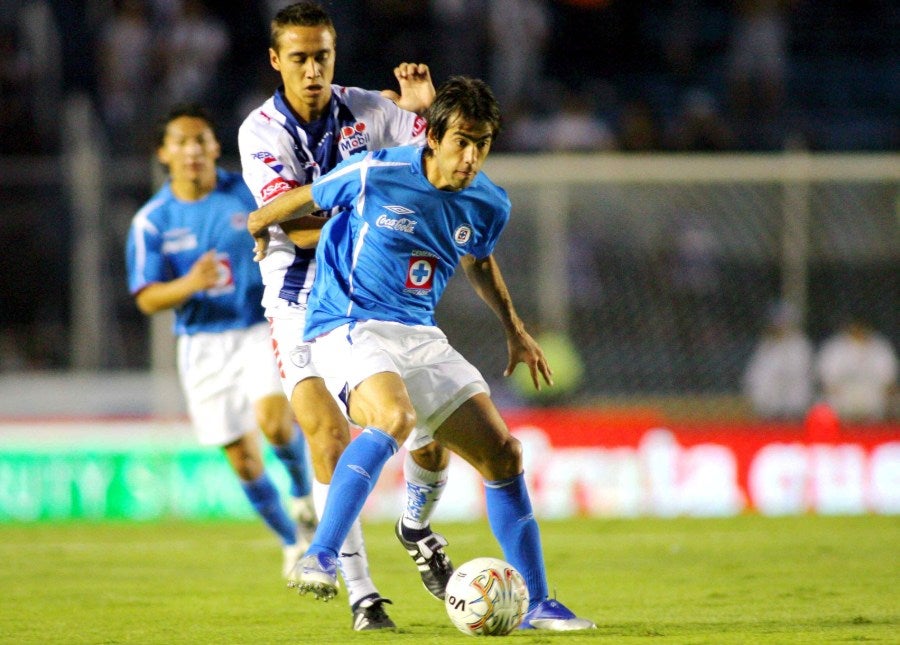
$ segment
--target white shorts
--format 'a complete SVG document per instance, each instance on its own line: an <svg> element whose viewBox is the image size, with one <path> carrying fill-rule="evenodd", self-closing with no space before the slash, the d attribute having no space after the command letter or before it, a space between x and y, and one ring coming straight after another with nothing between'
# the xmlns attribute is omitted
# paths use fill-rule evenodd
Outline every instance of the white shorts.
<svg viewBox="0 0 900 645"><path fill-rule="evenodd" d="M253 406L254 402L264 397L281 393L279 377L271 350L271 341L267 323L261 323L246 329L180 336L178 340L178 369L191 420L200 444L211 446L225 446L258 427Z"/></svg>
<svg viewBox="0 0 900 645"><path fill-rule="evenodd" d="M381 372L396 372L404 381L418 418L418 424L407 446L411 451L432 442L435 430L463 403L477 393L491 394L489 387L478 370L450 345L444 333L438 327L405 325L400 323L377 321L363 321L352 326L344 325L316 339L318 356L332 364L344 364L344 380L351 390L366 378ZM340 379L332 379L329 388L340 384Z"/></svg>
<svg viewBox="0 0 900 645"><path fill-rule="evenodd" d="M325 379L330 391L340 391L345 381L343 371L338 367L346 364L346 356L329 359L323 359L319 354L319 349L316 343L308 343L303 340L305 316L292 315L285 317L277 317L269 318L271 338L283 391L290 400L293 390L300 381L312 377L320 377ZM339 406L344 409L342 402Z"/></svg>

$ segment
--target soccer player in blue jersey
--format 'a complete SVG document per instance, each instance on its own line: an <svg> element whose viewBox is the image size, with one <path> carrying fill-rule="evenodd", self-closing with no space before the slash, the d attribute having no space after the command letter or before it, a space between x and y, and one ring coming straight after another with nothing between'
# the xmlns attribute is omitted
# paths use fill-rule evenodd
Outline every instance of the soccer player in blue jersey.
<svg viewBox="0 0 900 645"><path fill-rule="evenodd" d="M260 303L262 284L256 265L246 255L246 219L256 205L240 175L217 168L220 147L210 116L201 106L185 105L174 107L159 125L156 155L168 172L169 180L134 216L127 239L126 254L129 287L140 310L147 315L174 308L179 373L192 424L201 445L221 446L252 507L283 542L283 575L288 576L307 545L316 524L303 437L294 424L288 402L282 392L277 368L270 350L271 337ZM283 506L278 490L265 470L256 429L261 429L290 476L291 518Z"/></svg>
<svg viewBox="0 0 900 645"><path fill-rule="evenodd" d="M302 339L309 291L316 271L315 250L303 248L305 231L266 225L284 218L295 210L298 191L356 151L424 142L425 121L418 115L433 99L434 89L428 68L423 64L402 63L394 70L401 93L370 91L333 83L337 37L331 19L317 3L304 1L284 7L272 20L270 64L280 75L282 84L269 99L247 117L239 130L239 145L244 178L259 206L260 229L269 246L259 265L265 286L263 305L270 323L284 390L309 443L315 478L313 493L317 506L324 507L334 465L350 438L350 427L340 406L332 398L322 379L333 366L314 361ZM396 527L397 536L419 568L424 585L434 595L441 598L453 568L443 549L447 541L431 530L429 519L446 483L449 454L436 443L410 452L404 464L409 499ZM356 520L340 550L340 569L346 585L355 631L395 627L384 609L388 599L382 598L371 579L361 529ZM316 219L319 228L329 214L324 212ZM318 236L318 227L310 238L313 245Z"/></svg>
<svg viewBox="0 0 900 645"><path fill-rule="evenodd" d="M336 553L350 525L360 511L386 462L411 435L412 448L436 442L467 460L484 478L488 520L507 560L524 575L531 601L522 628L553 630L587 629L596 626L549 597L539 532L525 483L520 442L511 435L489 395L489 387L477 369L453 348L434 320L435 308L458 263L503 324L509 352L508 376L519 362L526 363L536 388L552 383L552 373L542 351L519 318L492 252L511 212L507 194L480 171L500 127L500 110L488 86L477 79L454 77L441 86L427 112L427 145L401 147L355 155L304 189L309 202L295 213L300 227L316 209L344 208L323 227L316 255L318 270L309 300L305 334L314 360L344 366L343 378L330 379L329 387L346 392L350 416L365 430L348 445L336 466L326 507L308 553L300 562L300 590L326 600L336 595Z"/></svg>

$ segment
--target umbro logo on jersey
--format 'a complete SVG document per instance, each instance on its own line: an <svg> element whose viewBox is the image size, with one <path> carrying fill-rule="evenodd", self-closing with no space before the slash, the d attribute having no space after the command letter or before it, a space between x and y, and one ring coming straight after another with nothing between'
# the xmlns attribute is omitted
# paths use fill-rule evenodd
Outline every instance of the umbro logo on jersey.
<svg viewBox="0 0 900 645"><path fill-rule="evenodd" d="M383 207L387 210L398 215L410 215L414 213L414 211L403 206L395 205L388 205Z"/></svg>

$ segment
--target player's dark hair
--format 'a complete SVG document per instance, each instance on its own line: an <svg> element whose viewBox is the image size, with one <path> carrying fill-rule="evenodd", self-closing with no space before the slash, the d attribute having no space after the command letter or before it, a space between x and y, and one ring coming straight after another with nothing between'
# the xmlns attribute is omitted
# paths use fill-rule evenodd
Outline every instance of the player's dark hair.
<svg viewBox="0 0 900 645"><path fill-rule="evenodd" d="M218 139L218 135L216 129L216 124L211 114L206 108L199 104L193 103L185 103L172 106L167 114L160 119L157 124L154 142L156 150L163 146L168 125L173 121L181 117L189 117L202 119L208 125L214 136Z"/></svg>
<svg viewBox="0 0 900 645"><path fill-rule="evenodd" d="M329 29L335 42L337 36L335 28L329 15L318 3L306 0L286 6L275 15L271 23L270 48L278 50L278 40L283 30L287 27L293 26L304 27L325 27Z"/></svg>
<svg viewBox="0 0 900 645"><path fill-rule="evenodd" d="M501 117L499 105L490 88L485 82L479 79L461 76L452 76L437 89L436 96L424 115L427 122L427 129L430 136L439 141L443 138L454 119L458 116L467 122L490 125L494 139L501 129Z"/></svg>

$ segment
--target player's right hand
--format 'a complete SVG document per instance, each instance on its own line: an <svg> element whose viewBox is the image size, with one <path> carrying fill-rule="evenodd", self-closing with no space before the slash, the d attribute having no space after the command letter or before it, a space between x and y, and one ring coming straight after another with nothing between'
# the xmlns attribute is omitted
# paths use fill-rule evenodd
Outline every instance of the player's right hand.
<svg viewBox="0 0 900 645"><path fill-rule="evenodd" d="M266 257L269 241L269 233L267 228L264 228L257 233L254 237L254 261L259 262Z"/></svg>
<svg viewBox="0 0 900 645"><path fill-rule="evenodd" d="M212 288L218 283L219 277L219 265L216 256L217 253L215 249L211 249L202 255L192 266L189 272L189 276L197 287L197 291L200 291Z"/></svg>

